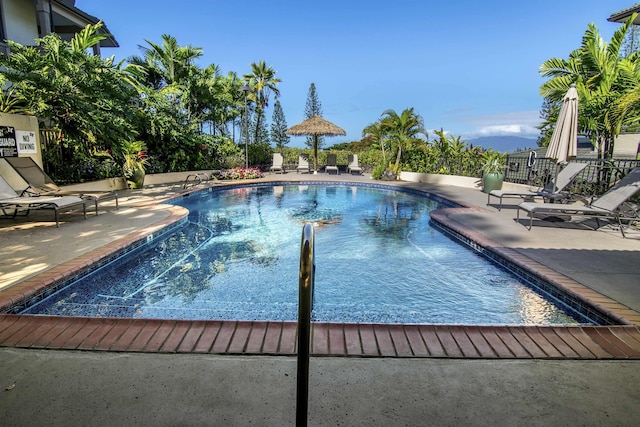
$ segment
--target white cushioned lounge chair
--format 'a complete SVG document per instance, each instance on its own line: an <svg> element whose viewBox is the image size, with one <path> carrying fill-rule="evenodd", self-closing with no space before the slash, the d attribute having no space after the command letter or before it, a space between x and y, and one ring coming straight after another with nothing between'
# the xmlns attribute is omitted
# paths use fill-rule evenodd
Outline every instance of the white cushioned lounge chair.
<svg viewBox="0 0 640 427"><path fill-rule="evenodd" d="M356 154L352 154L348 156L348 160L347 173L351 173L355 172L361 175L362 173L362 169L359 165L358 160L358 155Z"/></svg>
<svg viewBox="0 0 640 427"><path fill-rule="evenodd" d="M283 174L284 174L284 161L283 157L281 153L275 153L274 152L273 157L272 165L270 169L271 172L278 172L278 171Z"/></svg>
<svg viewBox="0 0 640 427"><path fill-rule="evenodd" d="M309 162L307 157L303 155L299 155L299 161L296 170L297 173L303 172L310 173L310 169Z"/></svg>
<svg viewBox="0 0 640 427"><path fill-rule="evenodd" d="M5 157L4 159L22 178L29 186L22 192L34 195L67 196L76 196L84 199L93 201L95 208L96 216L98 213L98 201L105 198L115 198L116 210L119 206L118 195L116 191L95 191L91 190L85 191L67 191L59 187L40 167L31 157Z"/></svg>
<svg viewBox="0 0 640 427"><path fill-rule="evenodd" d="M73 196L19 196L11 186L0 175L0 209L3 216L14 218L20 214L27 216L30 210L39 209L51 209L54 211L56 226L59 227L59 211L78 207L82 207L84 218L87 219L85 200L79 197Z"/></svg>

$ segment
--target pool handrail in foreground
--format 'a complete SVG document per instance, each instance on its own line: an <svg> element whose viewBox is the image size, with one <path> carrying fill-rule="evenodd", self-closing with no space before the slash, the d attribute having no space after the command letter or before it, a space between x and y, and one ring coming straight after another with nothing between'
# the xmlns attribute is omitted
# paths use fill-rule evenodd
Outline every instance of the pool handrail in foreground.
<svg viewBox="0 0 640 427"><path fill-rule="evenodd" d="M308 402L310 345L311 341L311 313L313 309L314 286L315 274L314 229L312 223L306 222L303 228L301 242L299 277L298 329L297 385L296 426L307 426Z"/></svg>

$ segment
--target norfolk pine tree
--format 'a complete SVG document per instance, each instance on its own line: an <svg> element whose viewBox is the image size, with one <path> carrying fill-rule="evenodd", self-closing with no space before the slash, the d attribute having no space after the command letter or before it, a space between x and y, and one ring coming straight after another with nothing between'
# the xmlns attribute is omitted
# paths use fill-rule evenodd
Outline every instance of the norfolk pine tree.
<svg viewBox="0 0 640 427"><path fill-rule="evenodd" d="M281 149L290 142L290 137L286 135L287 125L285 117L280 103L277 99L274 105L274 110L272 115L271 132L271 140L275 145L277 149Z"/></svg>
<svg viewBox="0 0 640 427"><path fill-rule="evenodd" d="M307 99L305 107L305 118L307 119L311 118L316 115L322 117L322 108L316 92L315 84L311 83L309 90ZM311 148L314 146L314 138L310 136L306 140L306 145ZM318 135L317 140L319 149L324 145L324 137Z"/></svg>

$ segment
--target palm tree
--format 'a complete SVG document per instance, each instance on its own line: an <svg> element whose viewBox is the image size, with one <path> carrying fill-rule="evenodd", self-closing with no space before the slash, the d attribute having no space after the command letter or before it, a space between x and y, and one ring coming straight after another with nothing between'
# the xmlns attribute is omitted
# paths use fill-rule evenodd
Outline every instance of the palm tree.
<svg viewBox="0 0 640 427"><path fill-rule="evenodd" d="M382 152L383 161L385 165L387 164L386 157L385 146L385 142L384 140L386 135L384 129L381 122L377 122L369 125L363 129L362 134L363 138L368 137L373 139L373 141L379 144Z"/></svg>
<svg viewBox="0 0 640 427"><path fill-rule="evenodd" d="M610 126L618 130L622 128L623 124L632 129L638 129L640 126L640 85L635 85L637 86L618 99L614 107L607 115L606 119Z"/></svg>
<svg viewBox="0 0 640 427"><path fill-rule="evenodd" d="M271 67L267 66L264 60L257 63L251 63L251 73L243 75L244 80L247 81L251 90L249 99L255 102L258 115L258 121L256 124L256 132L254 140L258 141L258 129L260 129L260 113L268 106L270 93L273 93L276 99L280 94L277 86L282 80L275 77L276 71Z"/></svg>
<svg viewBox="0 0 640 427"><path fill-rule="evenodd" d="M175 37L167 34L162 35L162 44L157 44L145 39L149 47L140 46L143 52L143 57L133 56L128 62L138 65L146 71L146 78L148 85L156 89L161 89L167 86L178 85L183 85L188 82L193 70L195 60L203 55L202 48L195 48L189 45L185 46L179 46Z"/></svg>
<svg viewBox="0 0 640 427"><path fill-rule="evenodd" d="M640 63L638 54L624 58L620 57L620 50L626 34L636 15L634 15L614 33L609 43L605 42L594 25L590 23L583 37L581 47L573 51L568 59L552 58L544 62L540 68L540 75L551 78L540 87L540 95L553 101L560 101L572 83L576 85L579 97L579 131L590 136L599 153L599 157L609 158L613 151L613 140L620 130L621 120L607 120L607 116L622 96L640 83Z"/></svg>
<svg viewBox="0 0 640 427"><path fill-rule="evenodd" d="M393 110L390 109L383 112L381 119L381 125L393 144L397 150L396 161L394 169L394 173L398 172L401 157L403 148L407 147L408 145L421 140L418 136L425 133L423 122L421 117L415 113L413 108L407 108L399 115Z"/></svg>

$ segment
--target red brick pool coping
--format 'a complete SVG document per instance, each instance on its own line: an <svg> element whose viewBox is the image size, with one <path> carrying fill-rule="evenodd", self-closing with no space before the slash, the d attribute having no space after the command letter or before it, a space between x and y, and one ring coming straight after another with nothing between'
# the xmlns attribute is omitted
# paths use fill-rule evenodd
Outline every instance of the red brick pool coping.
<svg viewBox="0 0 640 427"><path fill-rule="evenodd" d="M450 228L521 267L537 274L625 324L610 326L497 326L362 324L312 323L312 356L366 357L413 357L515 359L640 359L640 313L598 293L510 249L499 244L451 219L449 214L460 210L479 207L441 209L432 213L432 219ZM0 347L128 352L239 354L248 355L296 355L296 322L201 321L138 319L90 318L4 314L0 318ZM79 271L159 230L184 218L186 214L182 208L170 207L170 217L153 225L49 270L0 292L0 308L10 306L31 296L60 280Z"/></svg>
<svg viewBox="0 0 640 427"><path fill-rule="evenodd" d="M520 359L640 359L640 330L635 326L577 327L415 325L312 323L312 356L367 357L404 357ZM154 353L196 353L250 355L296 355L296 322L200 321L95 318L71 318L48 316L16 315L1 315L0 320L0 345L6 347L60 350L81 350Z"/></svg>

